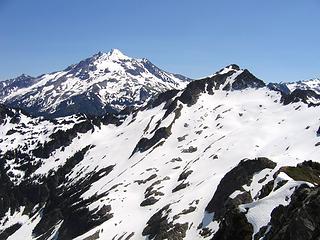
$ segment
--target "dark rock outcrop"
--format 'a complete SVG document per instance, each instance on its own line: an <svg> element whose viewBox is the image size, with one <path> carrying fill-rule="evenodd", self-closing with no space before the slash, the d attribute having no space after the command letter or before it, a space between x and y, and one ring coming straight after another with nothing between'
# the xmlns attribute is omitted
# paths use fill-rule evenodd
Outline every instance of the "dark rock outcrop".
<svg viewBox="0 0 320 240"><path fill-rule="evenodd" d="M320 95L313 91L314 90L309 90L295 89L292 93L288 94L283 94L281 98L281 102L285 105L287 105L291 103L302 102L309 105L310 106L317 106L320 104L312 102L315 100L319 102L320 100Z"/></svg>
<svg viewBox="0 0 320 240"><path fill-rule="evenodd" d="M49 195L42 213L42 217L40 221L34 229L32 233L36 236L41 236L40 239L46 239L46 234L50 233L51 228L57 224L58 222L64 220L59 230L59 239L71 239L80 235L108 220L114 216L110 212L112 207L103 207L98 211L94 210L90 211L86 206L106 195L104 194L94 195L87 199L82 199L81 195L90 188L92 183L109 174L112 170L114 166L110 166L99 170L99 171L90 173L86 178L81 179L68 188L63 187L62 183L66 183L68 180L66 176L81 158L79 155L80 159L68 164L64 165L58 172L46 179L44 183L48 188Z"/></svg>
<svg viewBox="0 0 320 240"><path fill-rule="evenodd" d="M3 81L0 81L0 99L4 97L9 94L9 93L14 91L19 88L25 88L30 86L35 83L36 79L34 77L24 74L21 75L15 78Z"/></svg>
<svg viewBox="0 0 320 240"><path fill-rule="evenodd" d="M221 73L223 69L217 72L214 76L206 78L199 80L195 80L189 83L180 96L173 101L172 100L172 105L177 105L177 100L179 100L183 103L189 106L195 104L200 94L206 92L210 94L214 94L214 90L217 90L221 88L221 86L225 85L223 89L227 91L232 90L242 90L248 88L260 88L265 86L265 83L261 80L257 78L246 69L241 73L237 76L231 84L226 84L227 79L233 74L240 70L239 66L232 64L232 65L225 67L231 69L226 73ZM175 106L171 106L172 109ZM168 109L171 107L169 105Z"/></svg>
<svg viewBox="0 0 320 240"><path fill-rule="evenodd" d="M187 183L183 182L178 185L173 189L172 188L172 193L174 193L183 189L189 186L189 185L188 181Z"/></svg>
<svg viewBox="0 0 320 240"><path fill-rule="evenodd" d="M179 91L180 90L170 90L163 92L158 95L148 103L147 107L152 108L156 107L163 103L164 102L166 102L175 97Z"/></svg>
<svg viewBox="0 0 320 240"><path fill-rule="evenodd" d="M17 223L7 228L0 233L0 239L4 239L4 240L8 238L22 226L20 223Z"/></svg>
<svg viewBox="0 0 320 240"><path fill-rule="evenodd" d="M133 151L132 155L137 152L143 152L149 149L158 143L161 139L165 139L169 137L171 133L170 129L166 128L167 127L163 127L158 129L157 129L153 136L150 139L146 138L142 138L137 144L134 150Z"/></svg>
<svg viewBox="0 0 320 240"><path fill-rule="evenodd" d="M289 95L290 94L290 90L285 83L268 83L267 86L270 90L276 91L286 95Z"/></svg>
<svg viewBox="0 0 320 240"><path fill-rule="evenodd" d="M232 83L231 88L233 90L242 90L248 88L261 88L266 86L264 82L261 80L257 78L246 69L243 72L236 77L234 82Z"/></svg>
<svg viewBox="0 0 320 240"><path fill-rule="evenodd" d="M143 236L148 236L150 240L162 240L166 239L173 240L183 240L186 235L186 232L188 228L188 223L182 223L184 224L177 223L173 223L173 221L169 221L168 218L168 214L171 212L170 205L167 205L161 209L157 212L148 220L147 225L144 229L142 233Z"/></svg>
<svg viewBox="0 0 320 240"><path fill-rule="evenodd" d="M266 226L261 227L258 233L254 235L254 239L257 240L262 238L266 240L287 240L296 239L300 240L304 239L308 240L318 239L320 231L320 190L319 186L320 172L320 164L316 162L308 161L299 164L295 167L282 167L273 175L273 179L265 184L255 199L261 199L267 196L271 192L282 186L285 182L279 182L278 186L274 186L274 180L280 172L284 172L296 181L304 181L314 183L317 187L310 187L306 183L297 188L291 197L291 201L289 205L285 207L281 205L277 207L272 211L270 223ZM252 239L253 232L253 228L246 218L245 212L240 212L239 205L252 201L250 193L244 191L233 199L229 198L223 202L223 210L213 211L219 215L214 217L219 221L219 229L214 235L212 240L230 240L235 239L243 240ZM236 182L242 182L238 185L243 185L245 177L251 175L254 169L259 171L263 168L274 168L274 163L266 159L261 159L260 166L254 164L253 160L247 161L247 166L242 162L228 173L226 175L219 185L215 196L224 197L221 193L222 190L227 191L229 187L233 188L234 186L225 184L221 186L221 183L232 179ZM240 178L234 178L239 174ZM227 189L220 189L223 186ZM248 170L248 174L243 174Z"/></svg>
<svg viewBox="0 0 320 240"><path fill-rule="evenodd" d="M266 234L264 239L269 240L315 240L319 239L320 233L320 187L311 188L306 185L301 185L294 193L291 198L291 201L289 205L285 207L281 205L273 210L271 214L271 220L269 225L270 229ZM261 235L261 231L259 234Z"/></svg>
<svg viewBox="0 0 320 240"><path fill-rule="evenodd" d="M277 164L266 158L258 158L253 160L243 160L234 168L225 175L220 182L215 193L213 197L207 206L206 211L210 213L213 212L215 213L215 219L218 219L225 215L226 208L226 203L229 197L234 191L239 190L243 191L242 186L246 184L249 184L254 174L266 168L270 168L273 169Z"/></svg>
<svg viewBox="0 0 320 240"><path fill-rule="evenodd" d="M241 240L250 240L252 239L253 229L252 225L248 222L246 217L244 213L240 212L237 208L233 208L229 210L228 210L225 215L219 226L219 229L215 234L212 239L213 240L232 240L236 239Z"/></svg>
<svg viewBox="0 0 320 240"><path fill-rule="evenodd" d="M24 111L19 108L11 108L3 104L0 104L0 125L5 123L5 119L8 118L8 120L10 123L17 124L20 122L20 118L21 118L20 114L23 114L27 116L31 116L26 112Z"/></svg>
<svg viewBox="0 0 320 240"><path fill-rule="evenodd" d="M65 240L71 239L84 233L96 226L113 217L110 206L90 211L87 207L90 203L98 200L106 194L94 195L87 199L82 199L81 195L90 188L91 184L97 181L111 172L114 166L110 166L87 174L84 178L78 180L70 186L66 185L69 181L68 175L76 165L80 163L84 158L85 153L94 146L87 146L68 159L64 165L54 172L49 172L48 177L42 177L36 181L31 178L22 181L19 185L15 185L8 176L5 167L5 161L0 161L0 216L3 216L9 210L13 212L20 209L21 205L25 207L24 214L29 215L31 218L38 210L42 209L41 219L34 229L32 234L42 240L47 239L50 235L53 228L61 221L63 222L59 230L59 239ZM4 236L11 234L19 228L19 224L6 229L1 233ZM38 206L36 210L34 206Z"/></svg>
<svg viewBox="0 0 320 240"><path fill-rule="evenodd" d="M320 164L316 162L310 161L306 161L299 164L295 167L290 166L288 167L284 167L280 168L278 172L283 172L287 174L288 176L297 181L301 181L310 182L310 183L320 185Z"/></svg>
<svg viewBox="0 0 320 240"><path fill-rule="evenodd" d="M147 198L141 202L140 206L142 207L147 206L153 205L154 204L158 201L160 200L153 197L148 197L150 198Z"/></svg>
<svg viewBox="0 0 320 240"><path fill-rule="evenodd" d="M178 181L186 180L191 173L192 175L193 170L184 170L179 176Z"/></svg>

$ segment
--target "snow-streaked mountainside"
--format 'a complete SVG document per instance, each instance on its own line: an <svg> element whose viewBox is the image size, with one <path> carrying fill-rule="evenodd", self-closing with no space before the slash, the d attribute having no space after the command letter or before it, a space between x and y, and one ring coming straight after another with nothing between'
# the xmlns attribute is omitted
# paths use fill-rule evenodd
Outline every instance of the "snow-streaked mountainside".
<svg viewBox="0 0 320 240"><path fill-rule="evenodd" d="M108 112L120 111L127 107L138 107L155 95L166 90L177 89L182 89L190 79L180 75L166 72L153 65L148 59L137 59L126 56L118 50L114 49L107 53L99 53L93 56L67 68L65 70L47 74L34 78L23 75L17 78L1 82L0 89L0 102L13 107L19 107L37 116L57 117L66 116L79 113L84 113L94 115L101 115Z"/></svg>
<svg viewBox="0 0 320 240"><path fill-rule="evenodd" d="M288 83L286 84L287 86L290 90L292 93L295 89L312 90L316 92L316 93L320 94L320 79L318 78L314 78L316 79L313 79L302 81Z"/></svg>
<svg viewBox="0 0 320 240"><path fill-rule="evenodd" d="M21 88L25 88L29 87L33 84L35 83L35 78L25 74L22 74L16 78L7 80L5 81L0 81L0 99L2 99L7 96Z"/></svg>
<svg viewBox="0 0 320 240"><path fill-rule="evenodd" d="M320 115L319 106L309 92L304 90L298 95L285 94L277 90L272 90L247 70L243 70L235 65L230 65L210 77L190 82L184 89L163 92L143 107L127 115L116 116L110 113L100 117L88 117L84 115L77 115L51 120L31 117L19 110L0 105L0 239L62 239L92 240L97 239L127 240L220 239L315 239L319 236L320 192L318 185L320 181Z"/></svg>
<svg viewBox="0 0 320 240"><path fill-rule="evenodd" d="M320 94L320 79L316 78L315 79L305 80L304 81L290 82L271 83L269 85L275 88L277 88L287 94L291 93L295 90L297 89L304 90L311 90L317 93L318 94Z"/></svg>

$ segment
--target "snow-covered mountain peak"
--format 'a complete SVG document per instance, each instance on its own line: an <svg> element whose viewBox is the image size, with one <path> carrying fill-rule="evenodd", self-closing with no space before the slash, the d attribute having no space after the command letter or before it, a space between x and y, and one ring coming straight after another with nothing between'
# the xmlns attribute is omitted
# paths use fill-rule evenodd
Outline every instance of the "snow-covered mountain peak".
<svg viewBox="0 0 320 240"><path fill-rule="evenodd" d="M29 81L33 79L33 77L27 74L24 73L16 77L9 80L9 81L14 82L25 81ZM4 82L6 82L5 80Z"/></svg>
<svg viewBox="0 0 320 240"><path fill-rule="evenodd" d="M21 88L25 88L34 84L35 80L35 78L26 74L21 74L21 75L15 78L10 79L5 81L0 81L0 101L1 103L1 99L6 96L12 94Z"/></svg>
<svg viewBox="0 0 320 240"><path fill-rule="evenodd" d="M31 76L27 74L24 73L22 74L15 79L22 79L31 78Z"/></svg>
<svg viewBox="0 0 320 240"><path fill-rule="evenodd" d="M234 64L231 64L227 66L215 73L218 74L222 74L232 71L241 71L240 67L238 65Z"/></svg>
<svg viewBox="0 0 320 240"><path fill-rule="evenodd" d="M234 64L230 64L211 75L207 77L203 78L203 80L208 81L207 84L212 85L213 85L215 90L239 90L247 88L260 88L265 86L265 83L261 80L253 75L249 70L245 69L241 69L238 65Z"/></svg>
<svg viewBox="0 0 320 240"><path fill-rule="evenodd" d="M34 114L52 117L58 117L78 113L84 113L92 115L101 115L109 111L120 111L127 107L137 107L141 105L153 96L167 90L184 88L190 79L180 75L170 73L162 70L147 60L132 58L127 56L117 49L114 49L107 53L100 52L69 67L61 71L42 75L33 79L26 84L13 88L0 94L0 102L15 107L20 107ZM5 82L10 85L11 82Z"/></svg>
<svg viewBox="0 0 320 240"><path fill-rule="evenodd" d="M232 64L228 65L223 68L222 68L218 71L206 77L211 78L217 75L222 75L230 73L238 73L238 74L243 71L237 64Z"/></svg>
<svg viewBox="0 0 320 240"><path fill-rule="evenodd" d="M79 71L83 70L87 70L87 68L94 69L99 68L97 67L101 66L101 68L111 66L112 69L112 65L115 66L119 64L125 64L125 62L132 61L136 61L136 59L127 56L117 49L112 49L108 52L101 52L101 51L93 55L93 56L79 62L79 63L69 66L65 71L70 71L71 69ZM116 69L114 70L119 70L119 67Z"/></svg>
<svg viewBox="0 0 320 240"><path fill-rule="evenodd" d="M128 60L133 59L129 57L124 54L118 49L112 49L110 52L106 53L107 57L111 60Z"/></svg>

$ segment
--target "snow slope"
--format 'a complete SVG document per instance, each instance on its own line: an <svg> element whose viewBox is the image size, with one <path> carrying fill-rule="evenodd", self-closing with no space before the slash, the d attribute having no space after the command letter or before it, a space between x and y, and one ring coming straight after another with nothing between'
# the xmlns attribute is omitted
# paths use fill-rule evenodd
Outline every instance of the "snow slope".
<svg viewBox="0 0 320 240"><path fill-rule="evenodd" d="M10 179L16 187L27 180L50 187L50 177L54 176L58 184L54 189L59 194L53 198L60 200L56 203L52 198L52 194L38 203L27 204L30 210L24 213L22 205L17 208L9 207L2 217L0 232L17 223L22 225L8 239L55 239L170 239L174 236L178 239L186 239L190 240L212 238L221 226L214 213L205 210L224 176L244 159L268 158L277 165L273 168L266 168L254 174L251 182L229 195L234 199L242 192L248 192L252 198L252 202L239 205L239 211L244 213L247 220L253 227L253 234L258 233L260 228L267 225L271 218L271 211L280 204L287 205L294 190L304 182L292 179L280 169L284 166L294 166L306 160L319 161L320 154L318 129L320 116L318 107L310 107L302 102L296 102L285 105L281 103L281 93L266 88L256 79L240 74L245 71L228 66L224 71L216 74L207 79L190 83L187 88L160 102L155 101L144 109L136 112L117 124L73 116L66 119L60 118L55 123L44 120L31 118L19 113L20 122L11 121L12 117L5 115L1 128L0 157L6 161L4 168ZM51 136L60 129L67 131L77 123L89 123L89 130L76 131L68 144L60 144L58 139ZM28 176L14 169L24 160L18 156L10 158L5 154L11 151L25 153L30 155L35 166ZM261 198L256 198L266 183L273 179L274 184L269 195ZM42 148L41 155L33 150L55 138L59 147ZM82 150L83 154L73 166L70 159ZM59 182L60 176L63 168L69 169ZM281 180L289 181L279 187ZM9 134L10 129L20 130ZM44 157L45 151L49 151L48 156ZM65 193L71 200L66 200ZM76 226L84 226L75 230Z"/></svg>

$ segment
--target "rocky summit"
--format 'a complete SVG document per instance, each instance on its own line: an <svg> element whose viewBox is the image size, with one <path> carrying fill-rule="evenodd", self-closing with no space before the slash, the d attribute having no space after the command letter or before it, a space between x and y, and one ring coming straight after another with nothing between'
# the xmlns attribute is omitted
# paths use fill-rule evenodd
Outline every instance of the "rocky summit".
<svg viewBox="0 0 320 240"><path fill-rule="evenodd" d="M34 78L25 76L1 84L0 130L0 239L76 240L144 240L202 240L206 239L219 240L275 240L300 239L307 240L320 239L320 223L320 122L319 107L320 97L315 90L301 88L293 89L275 84L266 84L249 71L232 64L203 79L191 81L187 78L162 71L148 61L130 58L115 50L109 53L100 53L62 71ZM121 111L128 106L135 106L129 111Z"/></svg>

